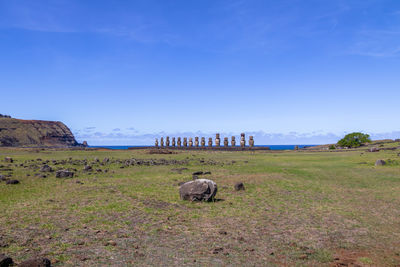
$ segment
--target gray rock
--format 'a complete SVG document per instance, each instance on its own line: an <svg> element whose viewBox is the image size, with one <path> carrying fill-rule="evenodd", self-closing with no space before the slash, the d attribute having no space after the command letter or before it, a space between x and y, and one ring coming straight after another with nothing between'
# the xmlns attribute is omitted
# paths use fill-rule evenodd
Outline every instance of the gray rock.
<svg viewBox="0 0 400 267"><path fill-rule="evenodd" d="M11 266L13 265L13 261L12 258L9 257L3 254L0 254L0 267L6 267Z"/></svg>
<svg viewBox="0 0 400 267"><path fill-rule="evenodd" d="M13 159L10 157L5 157L5 162L12 163L13 163Z"/></svg>
<svg viewBox="0 0 400 267"><path fill-rule="evenodd" d="M239 182L235 184L234 187L234 188L236 191L245 190L244 184L241 182Z"/></svg>
<svg viewBox="0 0 400 267"><path fill-rule="evenodd" d="M75 173L68 170L60 170L56 172L56 178L73 178L74 174Z"/></svg>
<svg viewBox="0 0 400 267"><path fill-rule="evenodd" d="M32 258L34 259L30 259L23 262L18 265L20 267L51 267L51 263L49 259L45 258Z"/></svg>
<svg viewBox="0 0 400 267"><path fill-rule="evenodd" d="M372 147L371 149L370 147L368 151L371 152L379 152L379 149L375 147Z"/></svg>
<svg viewBox="0 0 400 267"><path fill-rule="evenodd" d="M84 167L84 171L92 171L92 167L89 165L85 165Z"/></svg>
<svg viewBox="0 0 400 267"><path fill-rule="evenodd" d="M386 162L383 160L378 160L375 162L375 166L382 166L386 165Z"/></svg>
<svg viewBox="0 0 400 267"><path fill-rule="evenodd" d="M182 200L197 201L212 201L214 198L217 192L217 187L216 183L211 180L205 179L195 179L197 180L187 182L180 186L180 191L179 189L180 196Z"/></svg>
<svg viewBox="0 0 400 267"><path fill-rule="evenodd" d="M53 169L49 166L46 164L47 165L43 165L40 169L41 172L53 172Z"/></svg>
<svg viewBox="0 0 400 267"><path fill-rule="evenodd" d="M19 184L20 182L19 181L14 179L15 180L8 180L7 179L6 184Z"/></svg>

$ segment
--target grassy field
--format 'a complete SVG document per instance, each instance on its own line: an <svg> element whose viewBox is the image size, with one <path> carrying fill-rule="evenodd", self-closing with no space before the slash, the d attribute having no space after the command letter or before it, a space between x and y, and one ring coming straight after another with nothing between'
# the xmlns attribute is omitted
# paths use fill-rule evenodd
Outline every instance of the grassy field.
<svg viewBox="0 0 400 267"><path fill-rule="evenodd" d="M0 173L21 182L13 186L0 181L0 252L9 255L17 262L39 255L51 259L55 266L152 266L156 265L235 266L400 266L400 149L370 153L363 150L343 152L309 152L305 151L269 152L195 152L187 151L168 155L150 154L146 151L61 151L0 149ZM218 186L217 200L210 203L190 203L179 199L179 182L191 180L194 171L211 171L204 177L215 181ZM44 174L48 177L42 178L35 175L46 160L53 169L76 168L75 178L55 178L55 172ZM139 160L153 159L158 165L137 165L125 166L125 160L133 158ZM236 191L232 188L236 182L244 182L246 191ZM390 160L386 166L374 167L376 159ZM91 172L84 172L84 159L94 168ZM3 162L6 156L13 157L14 163ZM110 158L110 163L100 164L105 157ZM176 168L188 168L181 171Z"/></svg>

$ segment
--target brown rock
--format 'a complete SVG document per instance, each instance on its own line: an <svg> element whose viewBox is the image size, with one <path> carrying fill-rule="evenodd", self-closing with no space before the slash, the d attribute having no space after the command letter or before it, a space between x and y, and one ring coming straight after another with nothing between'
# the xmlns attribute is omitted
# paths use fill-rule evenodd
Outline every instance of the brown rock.
<svg viewBox="0 0 400 267"><path fill-rule="evenodd" d="M18 265L20 267L51 267L51 263L49 259L45 258L34 258L23 262Z"/></svg>
<svg viewBox="0 0 400 267"><path fill-rule="evenodd" d="M241 182L239 182L235 184L234 187L234 188L236 191L245 190L244 184Z"/></svg>

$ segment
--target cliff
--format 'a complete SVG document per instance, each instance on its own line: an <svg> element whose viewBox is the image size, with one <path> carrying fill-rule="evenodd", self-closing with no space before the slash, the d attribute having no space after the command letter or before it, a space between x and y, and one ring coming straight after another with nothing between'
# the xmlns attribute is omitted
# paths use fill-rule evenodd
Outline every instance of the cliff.
<svg viewBox="0 0 400 267"><path fill-rule="evenodd" d="M29 147L60 147L81 146L76 140L69 128L61 122L51 121L29 120L24 120L5 117L0 117L0 146L11 146L16 147L20 146Z"/></svg>

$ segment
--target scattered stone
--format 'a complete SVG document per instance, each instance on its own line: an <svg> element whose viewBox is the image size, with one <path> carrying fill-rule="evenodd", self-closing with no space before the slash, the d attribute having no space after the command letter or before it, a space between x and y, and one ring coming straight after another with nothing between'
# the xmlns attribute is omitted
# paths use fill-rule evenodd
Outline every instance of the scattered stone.
<svg viewBox="0 0 400 267"><path fill-rule="evenodd" d="M383 160L378 160L375 162L375 166L382 166L386 165L386 162Z"/></svg>
<svg viewBox="0 0 400 267"><path fill-rule="evenodd" d="M5 162L12 163L13 163L14 159L13 161L13 158L9 157L5 157Z"/></svg>
<svg viewBox="0 0 400 267"><path fill-rule="evenodd" d="M205 179L195 179L197 180L187 182L182 185L181 186L179 191L181 199L183 200L196 201L212 201L214 198L217 192L217 186L215 182L211 180Z"/></svg>
<svg viewBox="0 0 400 267"><path fill-rule="evenodd" d="M239 182L235 184L234 187L234 188L236 191L245 190L244 184L241 182Z"/></svg>
<svg viewBox="0 0 400 267"><path fill-rule="evenodd" d="M78 184L84 184L84 183L78 180L75 182Z"/></svg>
<svg viewBox="0 0 400 267"><path fill-rule="evenodd" d="M227 235L227 232L223 230L221 230L220 229L219 234L223 235Z"/></svg>
<svg viewBox="0 0 400 267"><path fill-rule="evenodd" d="M102 162L105 163L107 163L111 160L108 158L104 158Z"/></svg>
<svg viewBox="0 0 400 267"><path fill-rule="evenodd" d="M219 248L217 248L213 249L212 253L215 254L217 254L223 251L225 249L221 247Z"/></svg>
<svg viewBox="0 0 400 267"><path fill-rule="evenodd" d="M56 178L73 178L74 174L75 173L68 170L58 170L56 173Z"/></svg>
<svg viewBox="0 0 400 267"><path fill-rule="evenodd" d="M33 258L35 259L30 259L19 264L18 266L21 267L51 267L51 262L49 259L45 258Z"/></svg>
<svg viewBox="0 0 400 267"><path fill-rule="evenodd" d="M195 172L191 175L195 176L199 175L203 175L203 171L198 171L196 172Z"/></svg>
<svg viewBox="0 0 400 267"><path fill-rule="evenodd" d="M6 177L4 175L0 175L0 181L6 181Z"/></svg>
<svg viewBox="0 0 400 267"><path fill-rule="evenodd" d="M40 168L41 173L42 172L53 172L53 169L49 166L46 164L44 165Z"/></svg>
<svg viewBox="0 0 400 267"><path fill-rule="evenodd" d="M117 244L115 241L111 240L110 240L106 242L105 245L106 246L116 246Z"/></svg>
<svg viewBox="0 0 400 267"><path fill-rule="evenodd" d="M371 149L370 147L368 151L371 152L379 152L379 148L375 147L372 147Z"/></svg>
<svg viewBox="0 0 400 267"><path fill-rule="evenodd" d="M92 167L89 165L85 165L84 167L84 171L92 171Z"/></svg>
<svg viewBox="0 0 400 267"><path fill-rule="evenodd" d="M17 184L21 183L17 180L13 179L14 180L8 180L7 179L6 184Z"/></svg>
<svg viewBox="0 0 400 267"><path fill-rule="evenodd" d="M13 265L13 261L12 258L9 257L3 254L0 254L0 267L6 267L11 266Z"/></svg>

